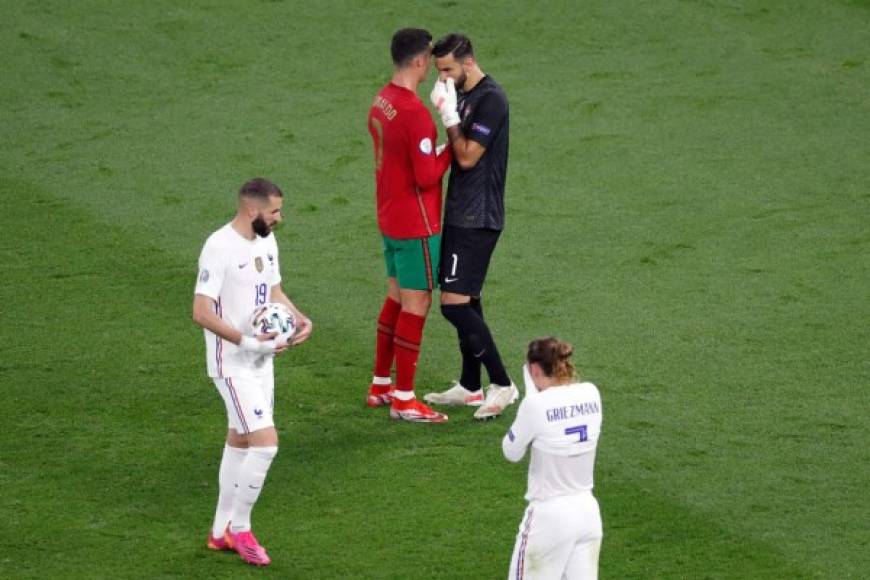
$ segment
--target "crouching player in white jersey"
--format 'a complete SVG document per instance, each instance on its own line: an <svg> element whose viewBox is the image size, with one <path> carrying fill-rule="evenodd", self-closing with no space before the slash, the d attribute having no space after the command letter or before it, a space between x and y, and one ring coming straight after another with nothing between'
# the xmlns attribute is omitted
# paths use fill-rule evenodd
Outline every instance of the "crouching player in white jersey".
<svg viewBox="0 0 870 580"><path fill-rule="evenodd" d="M526 395L518 410L516 419L502 442L503 454L512 462L520 462L530 444L531 450L526 498L529 503L520 525L510 567L509 580L572 580L597 578L598 559L602 534L602 525L598 503L592 494L595 454L603 417L600 396L596 386L588 382L577 382L571 360L572 346L553 337L535 339L530 343L525 367Z"/></svg>
<svg viewBox="0 0 870 580"><path fill-rule="evenodd" d="M212 550L234 550L248 563L262 566L271 563L267 553L251 532L251 511L258 498L273 459L277 452L278 439L273 420L274 385L273 356L307 339L312 330L312 322L296 308L282 291L277 245L271 229L282 220L283 193L276 185L258 177L244 184L239 193L238 210L233 220L213 233L206 241L199 258L199 275L193 305L193 320L204 328L208 372L224 401L228 418L228 431L219 473L219 495L217 508L207 545ZM256 338L245 335L242 331L255 307L268 302L281 302L295 314L299 330L289 344L276 342L273 335Z"/></svg>

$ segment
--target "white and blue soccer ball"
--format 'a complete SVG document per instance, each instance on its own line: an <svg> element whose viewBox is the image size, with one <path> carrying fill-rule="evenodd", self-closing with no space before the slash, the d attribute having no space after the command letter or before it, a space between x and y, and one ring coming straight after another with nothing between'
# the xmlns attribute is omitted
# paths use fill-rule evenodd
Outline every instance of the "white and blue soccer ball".
<svg viewBox="0 0 870 580"><path fill-rule="evenodd" d="M279 303L268 303L255 308L250 317L249 326L252 336L257 337L277 332L275 339L279 344L290 342L297 330L297 321L292 311L284 305Z"/></svg>

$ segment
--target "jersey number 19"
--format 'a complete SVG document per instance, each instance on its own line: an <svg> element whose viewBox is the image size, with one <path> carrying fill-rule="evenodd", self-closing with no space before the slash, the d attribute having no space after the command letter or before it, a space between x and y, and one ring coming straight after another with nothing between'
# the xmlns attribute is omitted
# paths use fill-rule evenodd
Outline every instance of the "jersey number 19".
<svg viewBox="0 0 870 580"><path fill-rule="evenodd" d="M255 307L267 303L267 286L264 282L255 286Z"/></svg>

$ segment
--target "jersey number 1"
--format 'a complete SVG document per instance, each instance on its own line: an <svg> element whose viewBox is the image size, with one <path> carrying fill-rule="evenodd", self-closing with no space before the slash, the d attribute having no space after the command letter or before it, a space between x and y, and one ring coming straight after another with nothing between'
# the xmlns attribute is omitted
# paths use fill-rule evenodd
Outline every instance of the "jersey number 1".
<svg viewBox="0 0 870 580"><path fill-rule="evenodd" d="M456 272L458 264L458 256L455 252L451 254L452 258L452 265L451 269L450 274L451 277L456 275Z"/></svg>

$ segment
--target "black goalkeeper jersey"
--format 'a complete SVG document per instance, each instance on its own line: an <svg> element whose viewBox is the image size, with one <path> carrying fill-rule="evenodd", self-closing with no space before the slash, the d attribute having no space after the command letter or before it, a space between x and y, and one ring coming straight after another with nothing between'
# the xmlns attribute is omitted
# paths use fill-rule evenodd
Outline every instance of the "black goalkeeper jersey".
<svg viewBox="0 0 870 580"><path fill-rule="evenodd" d="M454 159L452 163L445 206L445 224L463 228L484 228L499 230L504 228L504 199L509 143L509 111L507 98L500 86L490 76L485 76L470 92L458 92L458 109L461 119L460 127L465 138L476 141L487 149L474 167L463 170Z"/></svg>

